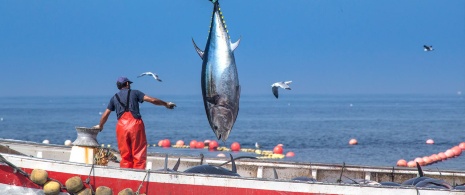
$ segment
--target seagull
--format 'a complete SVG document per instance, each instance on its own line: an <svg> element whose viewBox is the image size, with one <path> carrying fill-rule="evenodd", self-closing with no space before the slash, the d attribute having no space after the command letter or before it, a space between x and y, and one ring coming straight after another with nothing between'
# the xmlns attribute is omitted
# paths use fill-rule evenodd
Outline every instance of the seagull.
<svg viewBox="0 0 465 195"><path fill-rule="evenodd" d="M275 97L278 98L278 87L280 87L284 89L291 90L291 88L289 86L290 83L292 83L292 81L287 81L283 82L277 82L271 85L272 87L272 91Z"/></svg>
<svg viewBox="0 0 465 195"><path fill-rule="evenodd" d="M162 82L161 78L160 80L157 74L150 72L146 72L142 73L142 74L138 76L138 78L146 75L150 75L151 76L156 80L160 82Z"/></svg>
<svg viewBox="0 0 465 195"><path fill-rule="evenodd" d="M428 51L426 52L434 50L432 46L433 45L428 46L426 45L422 46L424 47L424 51Z"/></svg>

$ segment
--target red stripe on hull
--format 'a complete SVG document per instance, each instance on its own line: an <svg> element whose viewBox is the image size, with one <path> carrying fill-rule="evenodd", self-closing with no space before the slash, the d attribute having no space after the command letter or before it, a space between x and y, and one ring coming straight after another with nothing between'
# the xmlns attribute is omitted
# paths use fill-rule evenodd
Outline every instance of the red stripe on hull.
<svg viewBox="0 0 465 195"><path fill-rule="evenodd" d="M310 193L292 192L255 189L214 186L196 185L180 184L167 183L149 182L151 183L144 182L140 190L140 193L144 193L148 195L157 194L180 194L185 195L204 194L215 194L234 195L238 194L257 195L301 195L306 194L308 195L317 194L321 195L321 193ZM90 184L94 190L100 186L106 186L112 189L115 194L126 188L130 188L135 192L138 188L142 181L128 180L94 176L91 174ZM12 168L0 164L0 175L4 175L0 179L0 183L38 189L42 189L42 187L34 183L24 176L18 173L14 173ZM60 182L65 185L66 180L72 177L77 176L81 177L82 181L85 181L88 177L88 175L80 175L57 172L47 171L49 177ZM32 172L32 169L22 169L29 174ZM84 185L88 188L90 186Z"/></svg>

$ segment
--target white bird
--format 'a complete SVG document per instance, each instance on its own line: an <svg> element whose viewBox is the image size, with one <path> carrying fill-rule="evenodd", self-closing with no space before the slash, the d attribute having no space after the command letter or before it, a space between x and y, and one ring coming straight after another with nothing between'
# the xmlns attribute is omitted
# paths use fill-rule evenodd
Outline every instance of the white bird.
<svg viewBox="0 0 465 195"><path fill-rule="evenodd" d="M287 81L283 82L277 82L271 85L272 87L272 91L275 97L278 98L278 87L280 87L287 90L291 90L291 88L289 86L290 83L292 83L292 81Z"/></svg>
<svg viewBox="0 0 465 195"><path fill-rule="evenodd" d="M431 44L431 46L424 45L423 48L424 46L424 51L428 51L426 52L434 50Z"/></svg>
<svg viewBox="0 0 465 195"><path fill-rule="evenodd" d="M150 72L145 72L143 73L142 74L138 76L138 78L146 75L152 76L154 79L160 82L162 82L161 78L160 80L157 74Z"/></svg>
<svg viewBox="0 0 465 195"><path fill-rule="evenodd" d="M260 144L259 146L258 142L255 142L255 148L258 149L260 148Z"/></svg>

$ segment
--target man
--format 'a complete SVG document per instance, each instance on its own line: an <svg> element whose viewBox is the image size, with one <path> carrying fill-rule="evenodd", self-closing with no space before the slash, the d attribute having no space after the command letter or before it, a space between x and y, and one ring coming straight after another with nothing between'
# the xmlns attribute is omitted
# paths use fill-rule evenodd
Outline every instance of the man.
<svg viewBox="0 0 465 195"><path fill-rule="evenodd" d="M116 110L117 118L118 120L116 128L116 136L121 157L120 166L122 168L126 168L145 169L147 156L147 145L144 122L139 111L139 103L143 103L145 101L160 106L164 106L169 109L173 109L176 105L172 102L168 102L149 96L138 90L131 90L130 84L132 83L127 77L119 77L116 83L117 87L120 91L112 97L107 107L100 120L99 124L94 127L102 130L111 112Z"/></svg>

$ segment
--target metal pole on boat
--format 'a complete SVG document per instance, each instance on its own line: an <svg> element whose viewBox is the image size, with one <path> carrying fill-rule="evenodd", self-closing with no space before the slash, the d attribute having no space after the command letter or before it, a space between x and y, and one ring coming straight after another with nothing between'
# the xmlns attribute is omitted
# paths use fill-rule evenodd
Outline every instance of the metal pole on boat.
<svg viewBox="0 0 465 195"><path fill-rule="evenodd" d="M21 169L16 166L7 160L0 154L0 161L4 162L5 163L12 168L13 168L16 173L16 171L18 172L24 176L28 178L29 178L29 174L28 174Z"/></svg>

